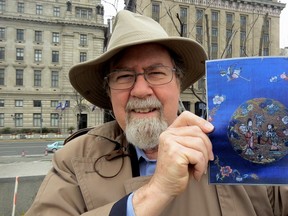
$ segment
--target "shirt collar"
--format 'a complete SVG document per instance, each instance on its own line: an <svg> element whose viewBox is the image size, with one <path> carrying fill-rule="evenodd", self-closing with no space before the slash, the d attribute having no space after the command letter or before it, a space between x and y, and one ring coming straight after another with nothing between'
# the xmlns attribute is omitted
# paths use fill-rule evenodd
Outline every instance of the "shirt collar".
<svg viewBox="0 0 288 216"><path fill-rule="evenodd" d="M137 157L138 161L142 158L146 160L144 161L157 161L154 159L152 160L148 158L147 157L143 150L135 146Z"/></svg>

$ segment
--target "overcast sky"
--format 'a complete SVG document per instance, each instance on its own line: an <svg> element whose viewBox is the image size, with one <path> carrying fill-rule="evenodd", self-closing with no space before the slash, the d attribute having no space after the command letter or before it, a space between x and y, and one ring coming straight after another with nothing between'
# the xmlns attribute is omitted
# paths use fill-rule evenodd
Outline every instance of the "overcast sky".
<svg viewBox="0 0 288 216"><path fill-rule="evenodd" d="M280 2L285 3L287 4L283 11L282 9L280 19L280 48L288 47L288 0L280 0ZM112 4L118 6L118 10L123 9L124 7L124 0L103 0L102 3L104 5L105 15L105 20L108 18L110 18L116 14L116 12L115 8L111 5ZM104 2L112 2L109 4Z"/></svg>

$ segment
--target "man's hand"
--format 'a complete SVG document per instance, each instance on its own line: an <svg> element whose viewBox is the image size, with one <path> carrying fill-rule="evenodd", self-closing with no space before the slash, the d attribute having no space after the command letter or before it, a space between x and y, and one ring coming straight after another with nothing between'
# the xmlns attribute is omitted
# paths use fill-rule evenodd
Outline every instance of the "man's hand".
<svg viewBox="0 0 288 216"><path fill-rule="evenodd" d="M212 145L206 134L212 132L214 128L210 123L188 111L181 114L169 127L166 131L161 134L159 141L157 164L156 170L154 175L152 181L156 183L163 192L175 196L182 192L186 188L189 179L189 175L192 175L195 179L199 181L201 177L207 170L209 160L213 160L214 156L212 150Z"/></svg>
<svg viewBox="0 0 288 216"><path fill-rule="evenodd" d="M148 185L136 191L134 195L133 202L137 215L142 215L141 210L137 208L138 203L143 206L146 204L142 201L151 198L154 203L156 199L158 204L148 203L150 215L159 215L162 211L171 200L186 189L190 176L193 176L196 180L200 181L201 177L207 170L209 160L213 160L214 156L212 150L212 145L207 135L205 134L212 132L214 128L212 124L188 111L185 111L170 125L168 129L161 134L159 140L157 163L155 172Z"/></svg>

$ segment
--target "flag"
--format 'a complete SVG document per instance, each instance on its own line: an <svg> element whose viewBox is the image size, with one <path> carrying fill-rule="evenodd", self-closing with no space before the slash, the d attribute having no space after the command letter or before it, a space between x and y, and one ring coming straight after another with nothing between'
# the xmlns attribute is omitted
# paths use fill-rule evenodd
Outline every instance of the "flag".
<svg viewBox="0 0 288 216"><path fill-rule="evenodd" d="M63 102L61 109L64 110L68 107L70 106L70 101L66 100L64 104Z"/></svg>
<svg viewBox="0 0 288 216"><path fill-rule="evenodd" d="M62 102L59 102L56 107L56 110L60 108L62 108Z"/></svg>

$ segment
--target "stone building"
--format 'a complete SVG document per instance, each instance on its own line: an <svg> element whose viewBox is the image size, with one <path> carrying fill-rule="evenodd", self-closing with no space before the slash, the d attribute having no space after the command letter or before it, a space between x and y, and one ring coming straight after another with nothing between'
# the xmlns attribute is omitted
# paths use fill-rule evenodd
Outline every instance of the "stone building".
<svg viewBox="0 0 288 216"><path fill-rule="evenodd" d="M103 21L104 10L100 0L0 0L0 131L6 128L45 130L43 128L51 128L65 133L69 127L88 127L102 123L104 119L103 111L87 102L74 91L68 80L68 72L71 66L77 63L97 57L103 52L106 40L107 25ZM170 35L178 35L195 39L205 47L210 59L264 55L279 55L279 24L280 14L285 5L275 0L159 0L155 1L141 0L125 0L127 9L152 17L162 25ZM205 77L181 95L182 101L186 108L200 115L205 115L205 94Z"/></svg>
<svg viewBox="0 0 288 216"><path fill-rule="evenodd" d="M151 17L162 25L170 35L174 35L192 38L204 46L210 59L257 56L271 56L280 54L279 37L280 13L286 5L276 0L181 0L126 0L126 5L129 5L131 9L137 12ZM191 91L187 90L182 96L184 102L192 110L197 109L199 98L191 96ZM205 101L205 79L203 78L194 87L195 94L199 96L201 100Z"/></svg>
<svg viewBox="0 0 288 216"><path fill-rule="evenodd" d="M103 122L103 114L101 110L84 101L73 89L69 83L68 72L72 65L94 58L102 53L105 40L105 34L107 27L103 21L104 10L100 0L26 0L0 0L0 134L4 128L31 129L43 131L47 128L66 133L69 127L77 128L77 119L81 119L81 127L91 126Z"/></svg>

